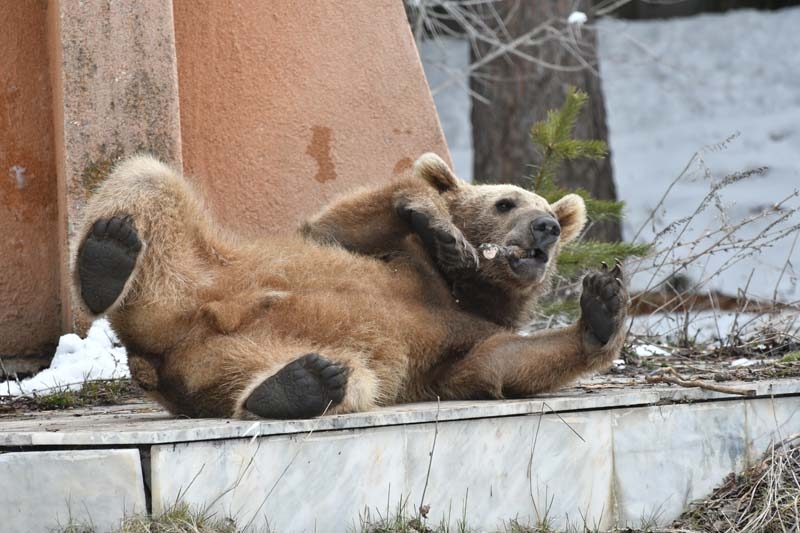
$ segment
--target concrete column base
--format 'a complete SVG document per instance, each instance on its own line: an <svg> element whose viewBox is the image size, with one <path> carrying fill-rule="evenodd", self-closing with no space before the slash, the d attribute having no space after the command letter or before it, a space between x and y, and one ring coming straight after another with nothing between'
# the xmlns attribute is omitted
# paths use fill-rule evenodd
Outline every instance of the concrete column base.
<svg viewBox="0 0 800 533"><path fill-rule="evenodd" d="M61 302L62 326L65 331L80 329L83 320L76 314L71 295L69 265L73 250L75 229L87 200L119 159L137 152L149 152L177 166L181 167L181 145L177 74L172 6L171 0L143 0L135 2L76 2L65 0L52 0L49 6L49 28L58 185Z"/></svg>

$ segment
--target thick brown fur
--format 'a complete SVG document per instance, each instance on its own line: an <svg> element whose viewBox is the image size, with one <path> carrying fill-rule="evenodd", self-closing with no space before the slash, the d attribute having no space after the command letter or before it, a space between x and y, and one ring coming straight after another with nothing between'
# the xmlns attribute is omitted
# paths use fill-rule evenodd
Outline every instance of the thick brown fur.
<svg viewBox="0 0 800 533"><path fill-rule="evenodd" d="M417 178L349 198L358 208L346 214L347 199L335 207L341 232L316 233L317 238L338 240L344 247L313 243L314 232L327 224L324 215L306 228L306 236L274 236L255 242L242 240L214 223L200 198L185 179L152 157L140 156L122 162L89 201L76 250L76 263L95 221L119 216L131 221L143 245L122 293L105 312L129 353L133 376L174 413L197 417L249 417L245 404L253 390L299 356L314 352L349 369L344 399L327 412L352 412L400 402L441 399L500 398L508 395L525 396L557 389L583 373L606 366L618 354L623 338L624 305L613 312L614 333L606 343L598 340L584 319L570 327L521 337L504 323L516 321L515 311L481 315L455 301L439 267L397 221L396 197L404 197L415 206L441 210L441 221L449 232L456 226L492 239L503 233L498 221L483 220L478 201L467 202L470 193L493 204L495 194L505 194L508 190L436 188ZM514 308L516 299L527 303L546 281L546 272L536 284L521 283L506 291ZM545 201L529 208L554 213L560 220L583 219L582 206L548 206ZM502 267L480 263L485 278L504 277ZM77 266L73 285L78 296L83 294ZM361 228L351 234L356 243L346 243L348 228ZM611 296L625 299L623 287ZM353 253L345 248L356 249L374 257Z"/></svg>

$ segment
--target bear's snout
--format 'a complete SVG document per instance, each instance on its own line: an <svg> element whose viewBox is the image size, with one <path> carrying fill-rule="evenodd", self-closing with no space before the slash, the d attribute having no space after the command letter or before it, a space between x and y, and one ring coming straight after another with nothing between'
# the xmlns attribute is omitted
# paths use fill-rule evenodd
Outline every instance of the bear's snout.
<svg viewBox="0 0 800 533"><path fill-rule="evenodd" d="M541 216L530 222L530 229L536 248L547 248L557 241L561 233L561 228L557 220L550 216Z"/></svg>

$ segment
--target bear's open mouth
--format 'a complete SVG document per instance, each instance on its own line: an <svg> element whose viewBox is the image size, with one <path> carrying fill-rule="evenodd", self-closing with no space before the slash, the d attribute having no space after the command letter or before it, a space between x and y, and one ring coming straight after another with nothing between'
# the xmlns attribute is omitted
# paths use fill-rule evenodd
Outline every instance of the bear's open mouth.
<svg viewBox="0 0 800 533"><path fill-rule="evenodd" d="M539 248L528 249L516 248L514 253L508 254L508 263L512 270L521 275L528 275L538 271L547 264L549 260L549 256L547 252Z"/></svg>
<svg viewBox="0 0 800 533"><path fill-rule="evenodd" d="M510 260L514 260L535 259L541 262L546 263L549 259L549 255L546 250L537 247L535 248L527 248L515 243L510 243L502 247L501 247L504 255Z"/></svg>
<svg viewBox="0 0 800 533"><path fill-rule="evenodd" d="M535 259L543 263L548 262L549 258L548 253L541 249L537 248L535 249L527 251L528 255L526 256Z"/></svg>

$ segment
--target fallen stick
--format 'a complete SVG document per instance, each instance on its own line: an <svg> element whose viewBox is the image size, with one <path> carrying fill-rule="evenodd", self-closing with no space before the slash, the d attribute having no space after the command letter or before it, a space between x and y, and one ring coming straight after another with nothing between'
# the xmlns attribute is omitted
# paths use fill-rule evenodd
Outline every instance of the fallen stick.
<svg viewBox="0 0 800 533"><path fill-rule="evenodd" d="M596 384L577 385L577 387L586 390L593 390L616 389L625 388L630 386L635 383L629 382L623 383Z"/></svg>
<svg viewBox="0 0 800 533"><path fill-rule="evenodd" d="M658 375L646 376L644 380L648 383L665 383L672 384L688 388L699 388L721 393L748 396L754 396L757 391L750 389L742 389L715 384L695 379L685 379L671 367L663 369Z"/></svg>
<svg viewBox="0 0 800 533"><path fill-rule="evenodd" d="M478 250L486 259L505 258L511 257L519 259L523 258L525 255L525 251L523 248L516 246L507 246L490 243L486 243L479 245Z"/></svg>

